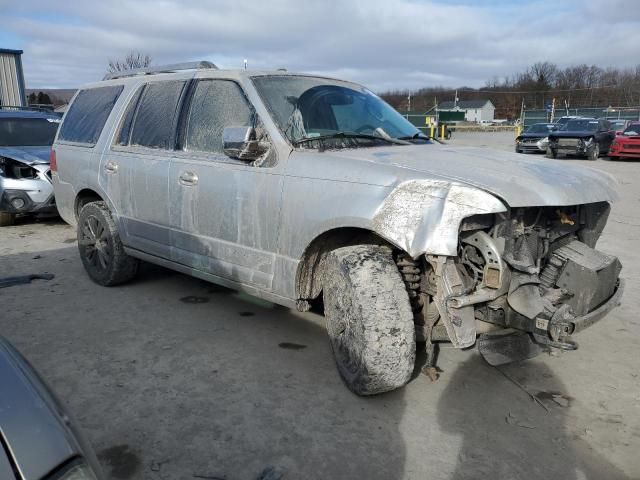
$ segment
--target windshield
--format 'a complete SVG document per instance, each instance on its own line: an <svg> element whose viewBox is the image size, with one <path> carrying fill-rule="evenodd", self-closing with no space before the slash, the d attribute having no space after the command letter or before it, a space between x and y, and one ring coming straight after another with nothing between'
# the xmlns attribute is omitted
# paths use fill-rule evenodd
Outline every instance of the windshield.
<svg viewBox="0 0 640 480"><path fill-rule="evenodd" d="M554 125L548 124L534 124L529 127L525 132L526 133L546 133L550 132L553 126Z"/></svg>
<svg viewBox="0 0 640 480"><path fill-rule="evenodd" d="M574 119L568 121L562 128L563 131L585 131L592 132L598 130L598 121L594 120L582 119Z"/></svg>
<svg viewBox="0 0 640 480"><path fill-rule="evenodd" d="M39 118L5 118L0 120L0 146L7 146L11 147L22 146L48 146L52 145L59 123L59 119Z"/></svg>
<svg viewBox="0 0 640 480"><path fill-rule="evenodd" d="M300 140L329 136L343 133L382 138L413 138L421 135L418 129L377 96L365 88L350 83L320 78L297 76L276 76L253 77L254 84L276 123L292 143L304 145Z"/></svg>
<svg viewBox="0 0 640 480"><path fill-rule="evenodd" d="M625 127L626 126L626 122L624 121L610 121L612 130L622 131Z"/></svg>
<svg viewBox="0 0 640 480"><path fill-rule="evenodd" d="M624 130L623 135L630 136L639 136L640 134L640 123L635 123L637 124L632 124L630 125Z"/></svg>

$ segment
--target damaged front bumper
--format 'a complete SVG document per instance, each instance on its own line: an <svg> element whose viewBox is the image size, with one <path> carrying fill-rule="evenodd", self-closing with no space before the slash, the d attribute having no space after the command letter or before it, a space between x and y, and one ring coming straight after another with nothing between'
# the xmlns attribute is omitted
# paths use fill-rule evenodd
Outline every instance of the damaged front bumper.
<svg viewBox="0 0 640 480"><path fill-rule="evenodd" d="M39 164L31 167L34 171L32 178L9 178L0 174L0 211L16 214L31 213L45 213L56 212L56 208L53 187L51 182L49 165L43 164Z"/></svg>
<svg viewBox="0 0 640 480"><path fill-rule="evenodd" d="M492 229L461 232L458 257L426 256L432 272L431 284L426 286L440 315L440 332L445 329L447 338L455 347L463 348L473 346L480 334L480 351L488 333L500 333L500 342L506 342L504 332L526 333L528 338L510 345L507 349L535 350L522 344L532 341L539 345L571 350L578 347L571 336L596 323L620 303L624 285L619 276L621 265L618 259L593 248L605 224L609 209L607 203L561 209L545 208L526 212L524 208L512 218L506 215Z"/></svg>

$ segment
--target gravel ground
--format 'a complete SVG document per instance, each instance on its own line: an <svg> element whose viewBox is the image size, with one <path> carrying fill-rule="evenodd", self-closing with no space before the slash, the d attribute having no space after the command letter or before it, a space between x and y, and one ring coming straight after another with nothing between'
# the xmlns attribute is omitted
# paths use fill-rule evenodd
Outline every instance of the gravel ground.
<svg viewBox="0 0 640 480"><path fill-rule="evenodd" d="M600 161L561 160L606 170L619 179L621 200L615 207L598 247L622 258L627 286L622 305L606 319L579 335L580 350L495 369L484 364L475 351L441 350L441 377L435 384L420 374L405 389L373 398L357 398L344 387L336 371L321 316L302 314L154 266L146 266L136 282L116 288L100 288L87 278L78 257L74 230L60 221L23 220L18 226L0 229L0 276L52 272L56 279L0 289L0 331L26 355L70 407L93 443L109 479L209 479L254 480L271 467L274 479L465 479L469 478L588 479L640 478L640 342L639 303L640 163ZM452 143L512 149L513 134L455 133ZM515 382L540 399L544 408L530 398Z"/></svg>

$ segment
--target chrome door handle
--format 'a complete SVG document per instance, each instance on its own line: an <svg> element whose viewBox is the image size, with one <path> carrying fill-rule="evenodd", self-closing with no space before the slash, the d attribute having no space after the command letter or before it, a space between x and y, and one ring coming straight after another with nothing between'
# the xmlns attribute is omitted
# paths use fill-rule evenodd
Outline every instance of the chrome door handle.
<svg viewBox="0 0 640 480"><path fill-rule="evenodd" d="M104 168L107 173L115 174L118 170L118 165L115 163L111 161L110 161L108 162L107 162Z"/></svg>
<svg viewBox="0 0 640 480"><path fill-rule="evenodd" d="M193 186L197 184L198 182L198 177L195 173L187 171L188 172L182 172L179 178L179 183L185 186Z"/></svg>

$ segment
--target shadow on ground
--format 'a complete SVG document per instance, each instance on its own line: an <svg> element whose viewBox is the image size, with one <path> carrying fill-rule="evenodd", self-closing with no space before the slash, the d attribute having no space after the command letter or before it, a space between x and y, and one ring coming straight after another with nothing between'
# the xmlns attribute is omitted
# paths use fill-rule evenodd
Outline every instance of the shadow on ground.
<svg viewBox="0 0 640 480"><path fill-rule="evenodd" d="M455 470L450 478L456 480L484 478L499 479L544 479L551 478L567 480L578 479L629 479L622 472L592 449L587 440L588 432L573 433L571 409L574 401L565 387L545 364L535 360L497 368L491 367L482 361L477 354L457 366L438 403L438 423L443 432L456 435L462 439ZM537 398L535 402L509 379L523 385Z"/></svg>
<svg viewBox="0 0 640 480"><path fill-rule="evenodd" d="M139 479L214 478L254 480L269 467L282 478L387 479L404 477L405 447L399 426L405 407L403 390L368 400L354 396L346 388L337 374L320 316L298 313L148 264L133 283L105 289L90 282L83 271L75 246L61 249L0 257L0 263L14 274L53 272L54 280L1 289L0 333L8 337L33 363L73 411L92 442L110 479Z"/></svg>

